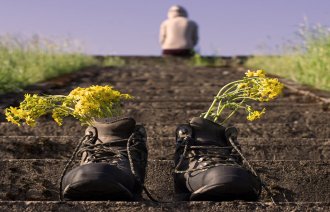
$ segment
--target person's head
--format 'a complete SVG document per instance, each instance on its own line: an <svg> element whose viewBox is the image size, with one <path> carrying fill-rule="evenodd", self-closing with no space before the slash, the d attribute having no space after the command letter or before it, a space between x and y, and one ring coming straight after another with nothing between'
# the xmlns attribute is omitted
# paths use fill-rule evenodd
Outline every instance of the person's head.
<svg viewBox="0 0 330 212"><path fill-rule="evenodd" d="M188 17L188 13L187 12L182 6L178 5L175 5L171 6L168 12L168 18L172 18L180 16L183 17Z"/></svg>

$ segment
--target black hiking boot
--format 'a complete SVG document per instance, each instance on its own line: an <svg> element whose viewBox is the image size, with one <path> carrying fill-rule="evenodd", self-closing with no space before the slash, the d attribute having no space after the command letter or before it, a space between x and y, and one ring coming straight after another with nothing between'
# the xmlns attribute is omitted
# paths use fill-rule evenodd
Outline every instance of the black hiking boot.
<svg viewBox="0 0 330 212"><path fill-rule="evenodd" d="M76 151L77 155L81 155L81 161L80 165L62 176L61 192L62 196L65 200L112 200L133 201L140 200L144 181L147 162L147 150L146 143L147 137L144 127L136 124L134 119L130 118L122 118L117 120L105 119L98 120L94 126L86 128L86 134L82 141L81 148L77 147Z"/></svg>
<svg viewBox="0 0 330 212"><path fill-rule="evenodd" d="M189 124L181 125L177 128L176 133L175 172L174 177L175 188L177 196L180 200L207 201L216 201L243 200L254 201L259 198L261 191L261 183L260 178L242 166L242 160L240 156L230 143L229 139L233 128L226 128L206 119L197 117L191 120ZM237 143L233 145L240 151Z"/></svg>

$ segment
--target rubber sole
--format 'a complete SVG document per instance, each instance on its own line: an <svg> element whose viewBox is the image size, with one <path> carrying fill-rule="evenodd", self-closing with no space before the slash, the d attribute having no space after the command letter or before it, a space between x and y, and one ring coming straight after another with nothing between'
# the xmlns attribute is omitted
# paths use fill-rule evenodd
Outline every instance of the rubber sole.
<svg viewBox="0 0 330 212"><path fill-rule="evenodd" d="M64 200L102 200L125 201L134 201L134 195L126 188L120 183L109 180L109 177L104 176L100 177L100 176L95 177L91 176L90 179L86 179L72 183L68 185L64 188L63 195Z"/></svg>
<svg viewBox="0 0 330 212"><path fill-rule="evenodd" d="M255 191L253 187L249 186L248 190L245 184L243 189L242 190L242 186L237 184L231 183L226 183L224 184L218 184L209 186L205 186L199 189L193 193L191 194L189 199L192 201L226 201L239 200L254 201L258 200L258 194L256 190ZM244 190L244 192L240 191Z"/></svg>

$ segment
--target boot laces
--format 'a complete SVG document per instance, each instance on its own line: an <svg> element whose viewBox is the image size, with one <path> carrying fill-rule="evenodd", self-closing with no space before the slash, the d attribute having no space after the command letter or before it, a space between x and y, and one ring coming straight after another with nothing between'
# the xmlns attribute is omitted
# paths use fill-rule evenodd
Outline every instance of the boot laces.
<svg viewBox="0 0 330 212"><path fill-rule="evenodd" d="M191 157L195 158L197 157L198 158L198 162L206 162L206 164L210 164L210 166L214 166L218 164L231 165L238 165L237 156L238 155L233 152L231 147L221 147L213 145L211 146L192 146L188 147L192 150L191 153Z"/></svg>
<svg viewBox="0 0 330 212"><path fill-rule="evenodd" d="M227 146L222 147L214 145L203 146L191 145L194 140L188 136L184 138L182 143L178 145L176 151L183 147L184 149L179 161L175 169L174 173L187 173L197 171L204 171L210 168L216 167L220 165L236 166L240 166L238 155L234 150L233 152L233 147ZM188 169L186 170L181 170L179 169L184 159L193 160L197 160L200 164L203 163L202 167Z"/></svg>
<svg viewBox="0 0 330 212"><path fill-rule="evenodd" d="M86 151L87 155L84 162L88 163L91 162L101 162L116 163L121 159L123 155L126 155L124 151L121 151L111 147L111 143L102 143L102 141L98 139L101 143L95 144L90 141L92 140L87 140L84 142L82 147L77 151L76 155L79 157ZM128 141L125 139L121 139L119 140L115 140L118 141Z"/></svg>

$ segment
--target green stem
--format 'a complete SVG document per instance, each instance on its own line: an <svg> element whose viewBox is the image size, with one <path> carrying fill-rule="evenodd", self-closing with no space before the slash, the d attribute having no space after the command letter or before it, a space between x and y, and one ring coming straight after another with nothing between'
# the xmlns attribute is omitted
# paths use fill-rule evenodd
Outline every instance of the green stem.
<svg viewBox="0 0 330 212"><path fill-rule="evenodd" d="M64 106L59 106L61 107L57 107L59 108L63 107L72 111L74 111L74 109L70 107ZM63 109L62 109L63 111L65 110Z"/></svg>
<svg viewBox="0 0 330 212"><path fill-rule="evenodd" d="M222 106L222 100L228 96L231 94L229 93L237 93L237 85L236 87L235 84L230 87L230 88L223 92L223 93L220 97L216 97L221 100L219 101L217 109L216 116L214 120L216 122L220 116L222 112L226 106L226 104ZM230 92L229 91L234 88L236 88L234 91Z"/></svg>
<svg viewBox="0 0 330 212"><path fill-rule="evenodd" d="M227 105L223 105L220 110L221 111L217 111L217 114L215 118L214 117L214 121L215 123L218 119L220 115L226 106Z"/></svg>
<svg viewBox="0 0 330 212"><path fill-rule="evenodd" d="M67 98L67 96L63 95L55 95L47 96L47 95L43 97L50 98L55 98L53 97L57 98L55 97Z"/></svg>
<svg viewBox="0 0 330 212"><path fill-rule="evenodd" d="M217 109L217 111L216 115L217 113L216 117L215 122L216 120L218 115L221 107L222 105L222 100L224 99L220 98Z"/></svg>
<svg viewBox="0 0 330 212"><path fill-rule="evenodd" d="M236 83L242 82L245 80L239 80L229 83L220 89L220 90L216 96L215 96L213 101L211 105L206 113L203 118L205 118L206 119L210 114L217 101L220 97L220 95L224 89Z"/></svg>
<svg viewBox="0 0 330 212"><path fill-rule="evenodd" d="M235 109L235 110L232 111L226 118L227 119L223 119L225 120L220 123L223 124L230 118L231 118L231 117L240 107L241 109L241 105L244 103L245 99L243 99L238 105Z"/></svg>
<svg viewBox="0 0 330 212"><path fill-rule="evenodd" d="M231 100L234 101L240 99L247 99L245 100L249 99L247 100L253 100L257 101L259 100L255 98L240 96L242 97L237 97Z"/></svg>
<svg viewBox="0 0 330 212"><path fill-rule="evenodd" d="M229 95L230 93L234 93L238 91L237 89L237 86L235 85L233 85L225 91L224 90L223 95ZM229 92L231 89L235 88L236 88L236 89L231 92Z"/></svg>

